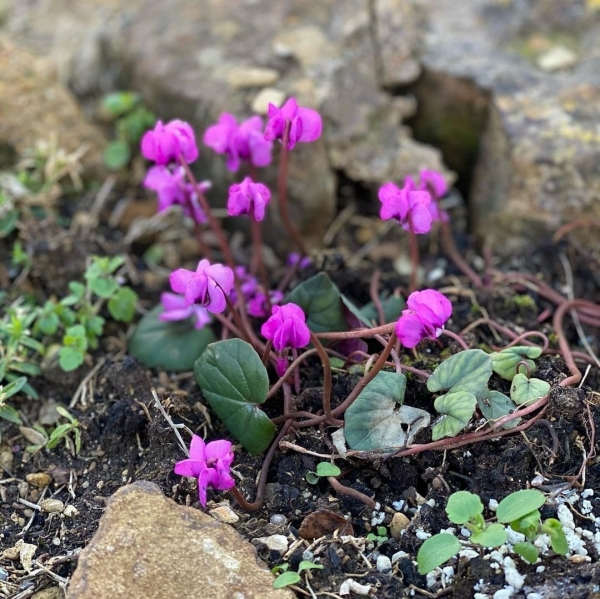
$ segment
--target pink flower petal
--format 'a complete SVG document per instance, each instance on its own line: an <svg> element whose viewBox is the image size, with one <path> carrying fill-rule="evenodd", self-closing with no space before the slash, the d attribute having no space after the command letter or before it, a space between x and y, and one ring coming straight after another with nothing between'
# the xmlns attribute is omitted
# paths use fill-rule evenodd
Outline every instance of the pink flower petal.
<svg viewBox="0 0 600 599"><path fill-rule="evenodd" d="M205 449L206 445L203 439L199 436L194 434L190 443L190 458L206 462Z"/></svg>
<svg viewBox="0 0 600 599"><path fill-rule="evenodd" d="M423 325L423 323L417 314L410 311L404 310L395 327L397 336L404 347L411 348L415 347L426 335Z"/></svg>
<svg viewBox="0 0 600 599"><path fill-rule="evenodd" d="M302 131L298 141L303 142L311 142L316 140L321 136L322 130L322 121L321 117L317 111L306 108L298 108L298 116L302 123Z"/></svg>
<svg viewBox="0 0 600 599"><path fill-rule="evenodd" d="M228 457L231 452L232 443L226 440L216 440L208 443L205 448L204 452L207 462L212 462L218 459L224 459ZM230 464L233 459L233 453L231 456Z"/></svg>
<svg viewBox="0 0 600 599"><path fill-rule="evenodd" d="M195 273L186 269L179 269L171 273L170 278L170 283L172 290L177 293L184 294L190 281L195 275ZM187 303L193 303L192 301Z"/></svg>
<svg viewBox="0 0 600 599"><path fill-rule="evenodd" d="M207 498L206 497L206 491L209 486L213 487L218 481L218 476L217 471L211 468L207 468L201 472L198 477L198 486L199 500L202 507L206 507Z"/></svg>
<svg viewBox="0 0 600 599"><path fill-rule="evenodd" d="M176 463L174 467L174 472L180 476L197 477L204 468L206 467L204 462L193 459L186 459Z"/></svg>

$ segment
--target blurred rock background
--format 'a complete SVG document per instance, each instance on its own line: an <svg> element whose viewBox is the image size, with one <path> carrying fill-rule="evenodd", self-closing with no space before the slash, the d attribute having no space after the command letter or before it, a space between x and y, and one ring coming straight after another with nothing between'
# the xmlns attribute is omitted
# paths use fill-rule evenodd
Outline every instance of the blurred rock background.
<svg viewBox="0 0 600 599"><path fill-rule="evenodd" d="M301 103L318 108L325 120L325 133L319 143L294 149L290 182L293 214L310 243L317 244L337 212L336 186L341 177L362 185L375 206L378 185L430 167L454 173L468 206L470 231L501 253L520 251L534 241L546 239L562 224L581 217L600 218L600 2L596 0L360 0L206 0L120 1L25 0L2 5L0 37L0 148L20 148L46 132L72 150L87 142L94 146L87 159L93 166L103 142L101 133L83 120L73 94L84 107L111 89L133 89L142 93L147 104L163 119L180 118L191 121L199 133L225 109L241 116L264 112L268 101L294 94ZM213 179L218 190L225 190L231 179L222 159L205 150L197 167L199 176ZM273 185L276 173L271 168L266 180Z"/></svg>

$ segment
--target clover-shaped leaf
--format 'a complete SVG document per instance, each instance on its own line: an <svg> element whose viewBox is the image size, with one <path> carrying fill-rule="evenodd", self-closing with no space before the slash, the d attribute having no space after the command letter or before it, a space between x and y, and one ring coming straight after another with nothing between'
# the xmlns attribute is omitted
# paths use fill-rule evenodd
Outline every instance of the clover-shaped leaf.
<svg viewBox="0 0 600 599"><path fill-rule="evenodd" d="M129 353L147 367L161 367L166 370L175 372L192 370L196 361L210 343L216 341L216 336L210 327L206 326L201 329L195 329L193 319L178 321L160 321L159 316L163 311L163 307L159 304L142 318L136 328L129 345Z"/></svg>
<svg viewBox="0 0 600 599"><path fill-rule="evenodd" d="M295 287L287 296L285 301L294 303L301 307L307 316L307 325L311 331L316 332L346 331L348 327L345 319L341 295L337 287L325 273L319 273Z"/></svg>
<svg viewBox="0 0 600 599"><path fill-rule="evenodd" d="M491 354L493 369L498 375L507 380L512 381L517 372L517 364L522 361L527 365L530 375L535 369L535 364L532 360L539 358L542 352L542 348L530 346L513 346ZM520 365L518 371L524 373L528 370L524 365Z"/></svg>
<svg viewBox="0 0 600 599"><path fill-rule="evenodd" d="M429 391L434 392L442 390L448 390L452 393L462 391L478 395L485 389L492 372L492 365L490 356L480 349L472 349L460 352L443 361L436 369L428 380L427 385Z"/></svg>
<svg viewBox="0 0 600 599"><path fill-rule="evenodd" d="M539 398L546 396L550 389L549 383L536 378L526 378L528 377L520 372L514 376L510 389L511 399L518 405L523 405L534 401Z"/></svg>
<svg viewBox="0 0 600 599"><path fill-rule="evenodd" d="M435 441L444 437L457 435L460 431L466 427L474 412L477 402L476 396L470 392L461 391L445 394L435 399L434 406L435 410L442 415L441 419L436 423L432 430L432 439Z"/></svg>
<svg viewBox="0 0 600 599"><path fill-rule="evenodd" d="M265 402L269 382L266 369L257 353L250 344L239 339L231 339L210 344L195 364L194 370L197 381L204 395L217 415L235 438L239 441L250 454L256 455L262 452L269 444L275 434L275 427L269 418L257 405Z"/></svg>
<svg viewBox="0 0 600 599"><path fill-rule="evenodd" d="M350 448L362 451L382 450L401 447L410 443L418 431L429 424L430 416L428 412L420 409L402 405L406 388L406 378L403 374L381 371L375 377L364 389L345 413L344 434Z"/></svg>

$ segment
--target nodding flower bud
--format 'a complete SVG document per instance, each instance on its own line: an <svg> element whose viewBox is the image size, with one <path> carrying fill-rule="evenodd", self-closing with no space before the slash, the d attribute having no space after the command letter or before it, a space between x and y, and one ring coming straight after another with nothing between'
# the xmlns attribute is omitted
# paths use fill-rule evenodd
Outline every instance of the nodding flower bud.
<svg viewBox="0 0 600 599"><path fill-rule="evenodd" d="M452 306L450 301L442 294L436 290L428 289L421 291L413 292L408 298L406 305L408 309L404 310L396 324L396 333L402 345L408 348L412 348L419 344L423 339L435 339L441 335L445 324L452 314Z"/></svg>
<svg viewBox="0 0 600 599"><path fill-rule="evenodd" d="M254 183L250 177L246 177L240 184L235 184L230 186L227 208L229 216L237 216L241 214L249 214L259 221L264 220L266 208L270 200L271 196L270 190L264 184L258 183Z"/></svg>
<svg viewBox="0 0 600 599"><path fill-rule="evenodd" d="M405 230L420 234L427 233L431 228L432 218L429 208L431 197L428 192L415 190L413 185L407 183L401 190L394 183L390 182L381 187L378 195L382 205L380 212L380 216L383 220L396 219Z"/></svg>
<svg viewBox="0 0 600 599"><path fill-rule="evenodd" d="M306 318L302 309L298 305L291 303L278 306L276 305L272 307L272 316L262 325L261 334L267 339L271 340L273 344L273 348L278 352L282 351L286 348L301 348L307 346L310 340L310 331L306 324Z"/></svg>

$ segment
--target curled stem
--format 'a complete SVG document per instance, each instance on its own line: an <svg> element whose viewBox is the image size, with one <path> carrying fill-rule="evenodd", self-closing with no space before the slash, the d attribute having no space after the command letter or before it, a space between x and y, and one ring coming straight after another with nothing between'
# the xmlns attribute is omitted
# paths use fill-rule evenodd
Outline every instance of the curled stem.
<svg viewBox="0 0 600 599"><path fill-rule="evenodd" d="M339 494L349 496L360 501L366 505L371 508L375 508L376 502L370 497L355 489L341 484L336 478L329 476L327 479L332 488Z"/></svg>

